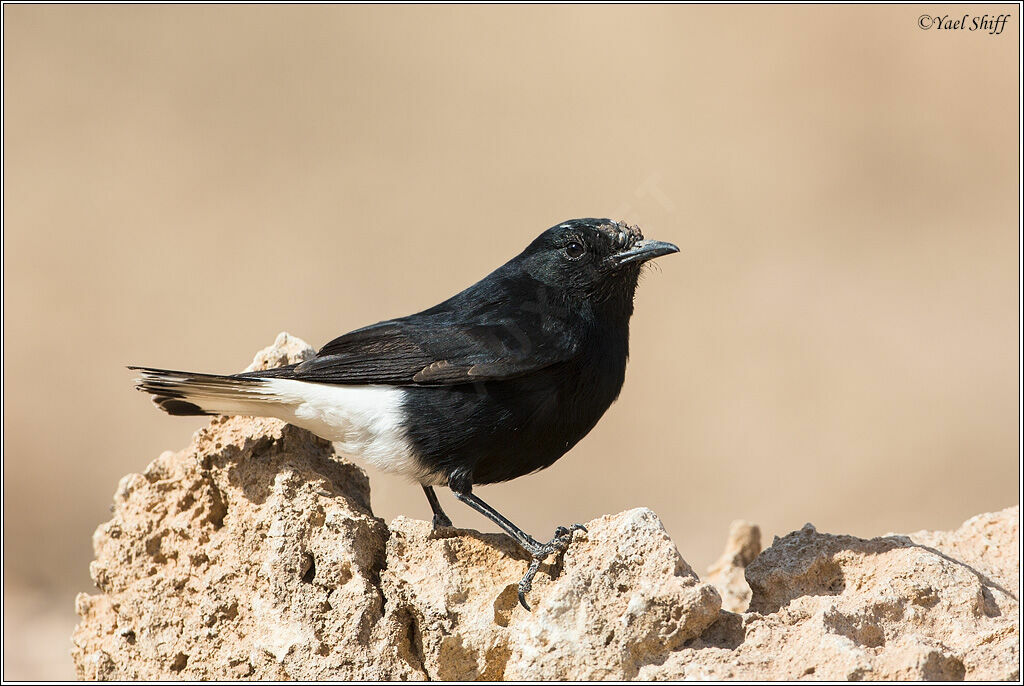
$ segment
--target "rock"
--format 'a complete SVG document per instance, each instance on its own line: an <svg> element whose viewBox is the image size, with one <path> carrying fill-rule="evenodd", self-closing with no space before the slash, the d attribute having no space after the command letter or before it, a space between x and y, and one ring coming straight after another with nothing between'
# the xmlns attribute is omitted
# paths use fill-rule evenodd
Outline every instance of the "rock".
<svg viewBox="0 0 1024 686"><path fill-rule="evenodd" d="M914 543L932 548L969 566L986 578L986 582L1007 589L1014 589L1020 580L1020 570L1019 515L1018 508L1010 508L1000 512L977 515L968 520L954 532L939 532L921 531L908 536Z"/></svg>
<svg viewBox="0 0 1024 686"><path fill-rule="evenodd" d="M710 630L662 663L640 671L641 678L782 679L961 680L1015 680L1019 678L1018 572L1019 568L1019 508L973 518L953 533L922 532L908 536L891 535L867 540L849 536L818 533L811 524L778 540L746 567L746 578L752 591L748 612L741 615L725 612Z"/></svg>
<svg viewBox="0 0 1024 686"><path fill-rule="evenodd" d="M681 557L653 511L637 509L588 522L588 534L578 534L561 562L542 570L529 597L534 610L528 613L517 603L516 586L530 559L507 537L455 530L432 536L430 523L398 518L392 523L386 567L381 579L389 617L415 626L414 656L431 679L455 680L478 679L601 679L634 677L642 664L665 657L687 640L697 636L717 619L721 600L712 587L702 584Z"/></svg>
<svg viewBox="0 0 1024 686"><path fill-rule="evenodd" d="M285 332L281 332L275 340L274 344L260 351L256 354L252 363L243 371L248 372L268 369L303 362L315 356L315 350L304 341Z"/></svg>
<svg viewBox="0 0 1024 686"><path fill-rule="evenodd" d="M179 453L165 452L142 473L123 477L114 498L114 519L98 528L93 541L97 557L90 570L101 595L79 595L76 605L82 620L74 635L73 656L79 677L91 679L146 679L273 678L302 675L306 678L377 676L384 678L413 677L414 673L400 664L385 664L372 649L370 638L384 610L378 581L388 529L370 511L368 479L359 468L335 456L330 443L276 420L217 417L195 435L189 448ZM300 362L311 349L282 334L279 349L260 352L256 361Z"/></svg>
<svg viewBox="0 0 1024 686"><path fill-rule="evenodd" d="M367 476L318 437L273 419L217 417L196 434L186 451L164 453L142 473L123 477L115 494L113 519L96 530L91 572L99 593L79 596L72 654L80 679L450 679L910 679L1018 679L1018 508L973 518L953 533L922 532L867 540L817 532L811 525L785 536L759 555L759 532L753 524L733 523L725 552L708 577L716 587L700 581L681 556L654 513L641 508L591 521L565 554L543 565L530 595L533 613L518 606L515 588L529 561L507 536L452 529L433 532L429 523L399 517L388 526L372 514ZM313 353L301 340L283 334L254 360L254 368L300 361Z"/></svg>
<svg viewBox="0 0 1024 686"><path fill-rule="evenodd" d="M705 581L713 585L721 595L723 609L732 612L742 612L747 609L751 595L751 590L745 579L745 568L761 552L760 531L758 526L742 520L736 520L731 524L724 552L717 562L709 567Z"/></svg>

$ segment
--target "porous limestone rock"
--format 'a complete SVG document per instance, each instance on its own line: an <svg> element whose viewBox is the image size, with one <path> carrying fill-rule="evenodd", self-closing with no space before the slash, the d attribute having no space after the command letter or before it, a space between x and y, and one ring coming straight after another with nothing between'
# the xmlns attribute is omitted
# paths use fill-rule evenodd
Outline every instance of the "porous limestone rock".
<svg viewBox="0 0 1024 686"><path fill-rule="evenodd" d="M370 511L368 479L359 468L335 456L331 444L299 429L271 419L215 417L180 453L165 452L142 473L123 477L114 496L114 519L98 528L93 540L96 557L90 570L100 595L79 595L75 604L82 620L73 637L73 657L81 679L371 678L416 677L416 672L400 661L387 662L375 649L374 633L384 610L379 581L388 529ZM275 346L258 354L254 366L301 361L312 350L283 333Z"/></svg>
<svg viewBox="0 0 1024 686"><path fill-rule="evenodd" d="M752 679L1018 679L1019 510L1015 508L973 518L956 531L863 539L819 533L809 525L778 540L758 556L759 533L752 524L734 523L725 552L708 577L722 592L696 578L652 511L640 508L589 522L563 557L554 557L541 568L529 597L532 613L517 605L516 586L529 561L508 536L453 529L433 531L429 523L399 517L388 526L372 514L367 476L320 438L276 420L216 417L180 453L165 452L142 473L123 477L115 495L113 519L96 529L91 572L99 593L78 595L73 657L79 677L89 679L677 679L681 678ZM250 368L299 362L313 353L303 342L284 333Z"/></svg>
<svg viewBox="0 0 1024 686"><path fill-rule="evenodd" d="M285 332L280 332L274 343L256 354L253 361L244 371L249 372L279 367L302 362L311 359L316 355L314 349L306 342Z"/></svg>
<svg viewBox="0 0 1024 686"><path fill-rule="evenodd" d="M721 601L712 587L703 584L684 562L655 514L642 508L588 522L586 535L579 533L563 559L541 569L529 598L534 610L527 612L517 602L517 584L530 560L508 537L450 529L432 535L430 523L400 517L391 523L386 568L380 576L389 618L414 626L413 651L417 662L432 679L460 680L469 679L617 679L634 677L642 665L662 658L707 628L717 617Z"/></svg>
<svg viewBox="0 0 1024 686"><path fill-rule="evenodd" d="M811 524L776 541L746 567L746 579L752 591L748 612L741 614L725 612L710 630L662 663L640 671L642 678L777 679L926 680L1014 680L1019 678L1018 572L1019 568L1019 509L1015 507L973 518L955 532L884 536L868 540L849 536L818 533Z"/></svg>
<svg viewBox="0 0 1024 686"><path fill-rule="evenodd" d="M741 520L735 520L730 526L726 545L722 555L707 571L705 581L713 585L719 592L722 598L722 609L732 612L742 612L747 609L751 595L751 590L745 579L745 569L757 556L761 551L761 533L757 525Z"/></svg>

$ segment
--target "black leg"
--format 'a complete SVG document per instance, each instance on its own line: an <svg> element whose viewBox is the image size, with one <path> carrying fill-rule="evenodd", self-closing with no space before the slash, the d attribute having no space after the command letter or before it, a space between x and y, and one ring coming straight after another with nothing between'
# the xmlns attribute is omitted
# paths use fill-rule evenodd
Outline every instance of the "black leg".
<svg viewBox="0 0 1024 686"><path fill-rule="evenodd" d="M443 510L432 486L423 485L422 487L430 505L433 513L433 528L437 529L445 527L453 527L452 522Z"/></svg>
<svg viewBox="0 0 1024 686"><path fill-rule="evenodd" d="M529 535L472 493L453 492L456 498L482 514L495 523L519 543L526 551L532 555L539 553L543 545Z"/></svg>
<svg viewBox="0 0 1024 686"><path fill-rule="evenodd" d="M587 531L583 525L575 524L568 528L558 527L553 538L546 544L540 543L469 491L461 492L453 489L454 496L487 517L510 535L531 555L532 559L526 574L518 584L518 598L523 607L529 612L530 608L524 596L532 589L532 582L542 562L551 554L557 552L565 552L572 540L572 533L577 530Z"/></svg>

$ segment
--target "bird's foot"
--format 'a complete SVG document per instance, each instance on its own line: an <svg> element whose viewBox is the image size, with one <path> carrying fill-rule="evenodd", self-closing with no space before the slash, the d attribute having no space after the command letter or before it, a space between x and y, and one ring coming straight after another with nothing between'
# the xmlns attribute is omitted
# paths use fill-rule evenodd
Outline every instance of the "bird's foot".
<svg viewBox="0 0 1024 686"><path fill-rule="evenodd" d="M432 526L434 531L444 528L452 528L453 525L450 519L442 513L443 514L434 514L432 521Z"/></svg>
<svg viewBox="0 0 1024 686"><path fill-rule="evenodd" d="M518 585L518 597L520 604L528 611L532 610L524 597L532 588L532 582L538 571L541 563L549 556L554 553L565 553L572 541L573 532L580 530L587 533L587 528L580 524L574 524L569 527L559 527L555 530L553 538L547 544L539 544L535 549L527 549L532 558L531 562L525 575Z"/></svg>

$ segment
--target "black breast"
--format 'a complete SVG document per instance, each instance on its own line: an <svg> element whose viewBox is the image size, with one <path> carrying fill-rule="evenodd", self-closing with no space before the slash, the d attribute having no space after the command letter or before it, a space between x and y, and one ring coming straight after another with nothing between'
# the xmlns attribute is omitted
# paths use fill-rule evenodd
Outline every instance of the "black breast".
<svg viewBox="0 0 1024 686"><path fill-rule="evenodd" d="M590 431L618 395L623 382L628 348L628 329L627 325L595 337L574 359L510 380L442 387L407 387L404 406L409 427L408 436L419 457L431 470L438 471L457 481L479 484L506 481L549 466L569 450Z"/></svg>

